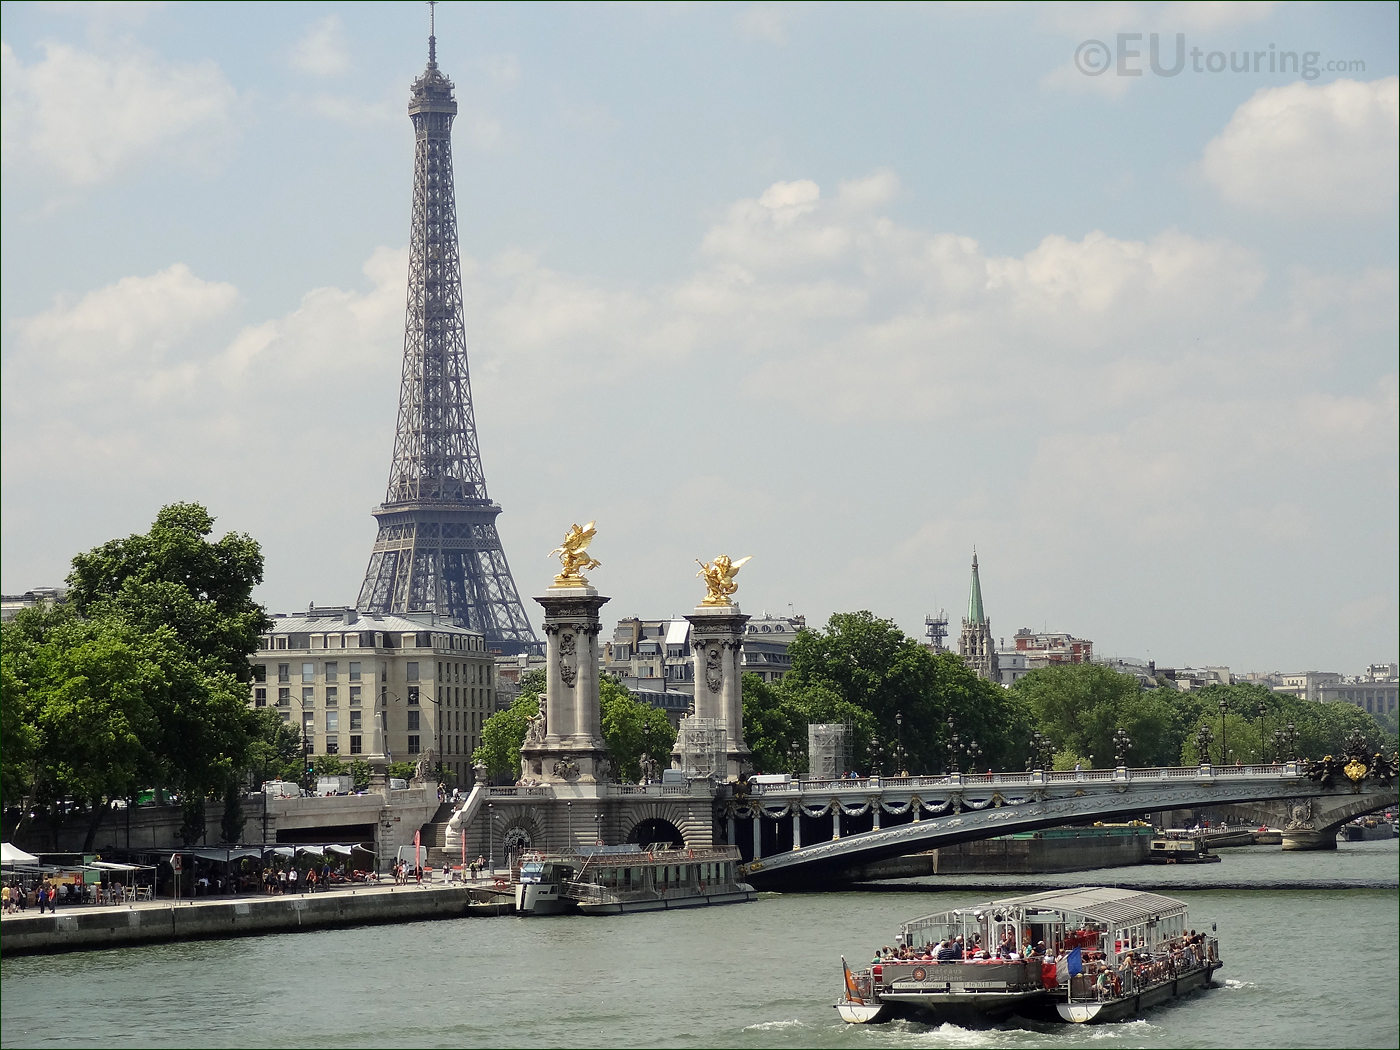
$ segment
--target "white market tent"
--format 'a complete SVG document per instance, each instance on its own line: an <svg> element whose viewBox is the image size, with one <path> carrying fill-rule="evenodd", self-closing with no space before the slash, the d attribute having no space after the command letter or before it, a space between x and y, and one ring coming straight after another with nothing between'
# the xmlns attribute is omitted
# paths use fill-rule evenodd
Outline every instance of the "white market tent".
<svg viewBox="0 0 1400 1050"><path fill-rule="evenodd" d="M39 858L22 850L8 842L0 843L0 861L5 866L34 866L40 863Z"/></svg>

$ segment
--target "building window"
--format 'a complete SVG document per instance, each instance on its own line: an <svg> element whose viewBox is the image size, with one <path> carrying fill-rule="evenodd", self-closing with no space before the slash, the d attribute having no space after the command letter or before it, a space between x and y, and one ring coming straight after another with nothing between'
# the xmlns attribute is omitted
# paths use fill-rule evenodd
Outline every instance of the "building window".
<svg viewBox="0 0 1400 1050"><path fill-rule="evenodd" d="M303 707L309 706L314 704L314 687L303 687L302 692L301 703Z"/></svg>
<svg viewBox="0 0 1400 1050"><path fill-rule="evenodd" d="M337 754L339 750L338 738L331 738L327 737L325 752L329 755Z"/></svg>
<svg viewBox="0 0 1400 1050"><path fill-rule="evenodd" d="M289 707L290 701L290 689L286 687L279 687L278 692L278 698L277 705L280 709Z"/></svg>
<svg viewBox="0 0 1400 1050"><path fill-rule="evenodd" d="M417 754L421 753L420 737L417 735L409 735L407 747L409 754Z"/></svg>
<svg viewBox="0 0 1400 1050"><path fill-rule="evenodd" d="M351 735L349 742L349 750L352 755L357 755L362 753L362 737L358 735Z"/></svg>
<svg viewBox="0 0 1400 1050"><path fill-rule="evenodd" d="M361 730L362 726L362 711L351 711L349 714L349 728L352 732Z"/></svg>
<svg viewBox="0 0 1400 1050"><path fill-rule="evenodd" d="M305 662L301 666L301 679L303 683L312 683L315 679L315 663Z"/></svg>
<svg viewBox="0 0 1400 1050"><path fill-rule="evenodd" d="M407 729L410 731L418 731L420 728L420 711L409 711L407 714Z"/></svg>
<svg viewBox="0 0 1400 1050"><path fill-rule="evenodd" d="M339 726L339 717L337 711L328 711L326 715L326 729L327 733L338 732Z"/></svg>
<svg viewBox="0 0 1400 1050"><path fill-rule="evenodd" d="M309 711L303 713L303 720L304 732L308 734L314 733L315 729L315 713Z"/></svg>
<svg viewBox="0 0 1400 1050"><path fill-rule="evenodd" d="M325 665L325 678L327 682L334 682L338 680L338 662L334 661L327 661Z"/></svg>
<svg viewBox="0 0 1400 1050"><path fill-rule="evenodd" d="M253 681L261 683L266 681L266 664L254 664L252 670Z"/></svg>
<svg viewBox="0 0 1400 1050"><path fill-rule="evenodd" d="M411 682L415 682L419 681L419 663L416 661L409 661L405 663L406 673L406 681Z"/></svg>
<svg viewBox="0 0 1400 1050"><path fill-rule="evenodd" d="M255 688L254 693L254 697L255 707L265 707L267 703L267 692L266 688Z"/></svg>
<svg viewBox="0 0 1400 1050"><path fill-rule="evenodd" d="M357 682L361 680L361 662L357 661L350 661L348 665L349 680L352 682Z"/></svg>
<svg viewBox="0 0 1400 1050"><path fill-rule="evenodd" d="M285 683L290 681L290 664L282 663L278 665L278 682Z"/></svg>
<svg viewBox="0 0 1400 1050"><path fill-rule="evenodd" d="M349 688L349 705L352 707L360 707L362 698L361 693L362 687L358 685L351 685Z"/></svg>
<svg viewBox="0 0 1400 1050"><path fill-rule="evenodd" d="M408 696L407 701L410 706L417 706L419 703L419 688L416 684L407 688Z"/></svg>
<svg viewBox="0 0 1400 1050"><path fill-rule="evenodd" d="M289 723L291 719L290 716L290 711L281 711L282 721Z"/></svg>
<svg viewBox="0 0 1400 1050"><path fill-rule="evenodd" d="M338 703L338 688L334 686L328 686L326 689L326 697L325 702L327 707L335 707Z"/></svg>

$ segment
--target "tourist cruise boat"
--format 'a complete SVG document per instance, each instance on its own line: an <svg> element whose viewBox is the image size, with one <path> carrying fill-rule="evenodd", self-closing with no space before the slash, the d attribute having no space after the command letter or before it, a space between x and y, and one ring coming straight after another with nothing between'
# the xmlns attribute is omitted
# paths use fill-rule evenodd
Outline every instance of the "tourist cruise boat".
<svg viewBox="0 0 1400 1050"><path fill-rule="evenodd" d="M516 892L516 910L521 915L579 913L592 915L677 909L746 902L758 898L753 886L737 880L738 849L728 846L695 849L675 848L665 844L648 846L626 844L588 847L554 853L528 853L522 858Z"/></svg>
<svg viewBox="0 0 1400 1050"><path fill-rule="evenodd" d="M870 966L853 972L842 958L846 994L834 1005L849 1024L879 1022L901 1017L935 1022L986 1023L1015 1014L1031 1018L1086 1023L1111 1021L1133 1016L1160 1002L1211 984L1220 963L1217 937L1191 929L1185 903L1157 894L1127 889L1080 887L999 900L913 919L900 927L895 945L881 949Z"/></svg>

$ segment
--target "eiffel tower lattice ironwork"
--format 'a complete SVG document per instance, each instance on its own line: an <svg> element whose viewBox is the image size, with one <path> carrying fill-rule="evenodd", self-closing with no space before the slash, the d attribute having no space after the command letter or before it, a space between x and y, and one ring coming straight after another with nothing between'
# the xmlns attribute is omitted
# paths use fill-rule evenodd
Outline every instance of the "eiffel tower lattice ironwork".
<svg viewBox="0 0 1400 1050"><path fill-rule="evenodd" d="M488 497L480 456L468 373L451 149L451 128L457 109L452 83L437 67L435 33L430 33L428 66L412 86L409 109L416 136L411 235L402 375L394 450L385 501L372 511L380 527L356 606L369 614L432 612L483 632L487 646L503 653L542 652L513 581L495 522L502 508Z"/></svg>

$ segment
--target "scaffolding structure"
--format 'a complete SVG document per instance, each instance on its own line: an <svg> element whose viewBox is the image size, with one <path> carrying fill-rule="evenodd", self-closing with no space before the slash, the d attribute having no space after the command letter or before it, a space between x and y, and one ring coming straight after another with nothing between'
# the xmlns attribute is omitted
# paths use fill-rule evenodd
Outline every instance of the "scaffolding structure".
<svg viewBox="0 0 1400 1050"><path fill-rule="evenodd" d="M854 735L852 723L817 723L808 725L808 776L815 779L840 779L852 766L852 743Z"/></svg>
<svg viewBox="0 0 1400 1050"><path fill-rule="evenodd" d="M726 722L722 720L689 716L682 720L677 742L683 775L688 779L724 778L727 772L726 759Z"/></svg>

